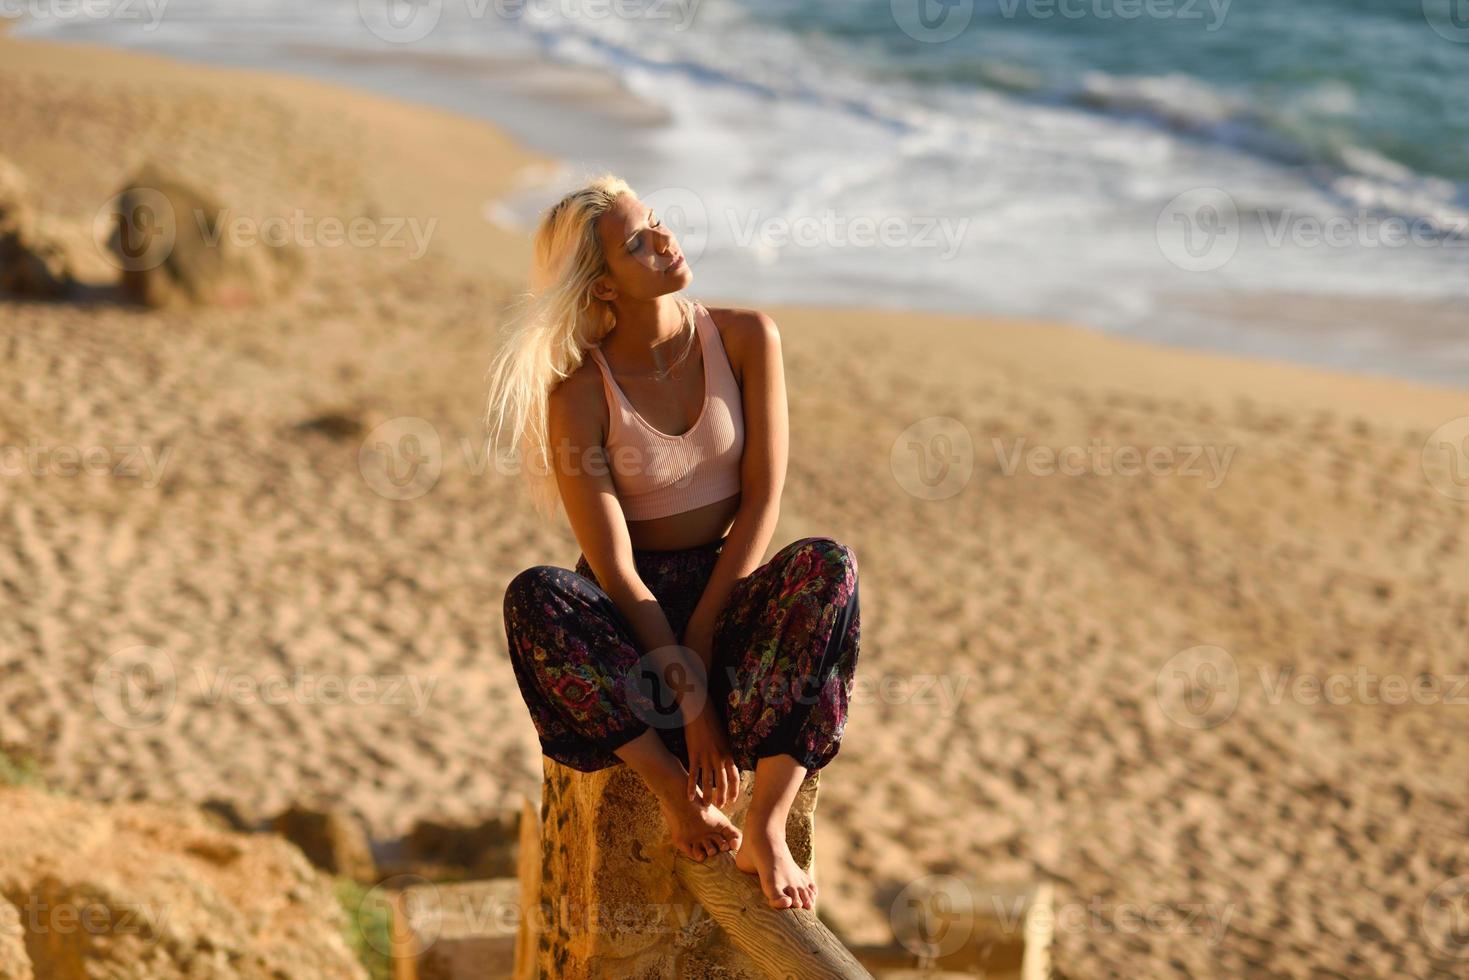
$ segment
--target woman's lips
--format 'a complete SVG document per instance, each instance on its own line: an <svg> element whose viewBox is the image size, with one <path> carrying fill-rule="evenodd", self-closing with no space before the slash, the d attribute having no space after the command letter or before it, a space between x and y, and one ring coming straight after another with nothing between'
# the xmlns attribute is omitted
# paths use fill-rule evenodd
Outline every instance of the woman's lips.
<svg viewBox="0 0 1469 980"><path fill-rule="evenodd" d="M680 255L668 266L666 271L670 272L675 271L682 267L685 263L684 257Z"/></svg>

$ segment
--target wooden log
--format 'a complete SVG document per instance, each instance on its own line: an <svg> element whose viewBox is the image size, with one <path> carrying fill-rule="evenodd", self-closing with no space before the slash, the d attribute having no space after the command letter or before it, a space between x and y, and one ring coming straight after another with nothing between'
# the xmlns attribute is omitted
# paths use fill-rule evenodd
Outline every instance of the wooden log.
<svg viewBox="0 0 1469 980"><path fill-rule="evenodd" d="M532 914L538 904L541 891L541 872L542 854L540 824L540 807L528 797L523 797L518 858L521 919L516 939L514 957L514 980L536 980L536 950L539 943L541 928L538 916Z"/></svg>
<svg viewBox="0 0 1469 980"><path fill-rule="evenodd" d="M810 909L798 908L775 909L770 906L755 876L740 871L727 851L699 863L679 854L674 864L679 880L717 922L732 942L762 970L765 976L778 980L846 980L853 978L871 979L871 975Z"/></svg>

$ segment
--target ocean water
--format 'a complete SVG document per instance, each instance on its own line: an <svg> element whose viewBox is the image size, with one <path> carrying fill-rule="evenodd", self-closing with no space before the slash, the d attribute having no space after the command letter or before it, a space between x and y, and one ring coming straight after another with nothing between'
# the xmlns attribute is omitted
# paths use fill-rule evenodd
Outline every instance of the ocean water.
<svg viewBox="0 0 1469 980"><path fill-rule="evenodd" d="M1150 339L1469 386L1469 3L1464 0L759 0L416 0L170 0L118 0L104 17L65 16L34 0L18 33L157 50L188 58L306 72L485 116L567 163L560 175L488 211L492 217L528 228L556 191L604 168L623 174L679 232L701 295L743 300L852 304L1059 318ZM663 114L660 123L565 101L564 88L534 66L579 68L578 83L595 92L620 86Z"/></svg>

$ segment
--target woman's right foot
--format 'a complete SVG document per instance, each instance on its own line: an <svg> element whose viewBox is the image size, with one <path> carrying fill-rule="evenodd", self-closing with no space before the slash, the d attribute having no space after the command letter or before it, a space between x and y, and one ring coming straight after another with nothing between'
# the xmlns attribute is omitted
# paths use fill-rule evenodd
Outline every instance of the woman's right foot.
<svg viewBox="0 0 1469 980"><path fill-rule="evenodd" d="M660 800L660 805L676 849L691 859L700 862L723 851L736 851L741 847L742 833L713 803L689 801L685 796L669 800Z"/></svg>

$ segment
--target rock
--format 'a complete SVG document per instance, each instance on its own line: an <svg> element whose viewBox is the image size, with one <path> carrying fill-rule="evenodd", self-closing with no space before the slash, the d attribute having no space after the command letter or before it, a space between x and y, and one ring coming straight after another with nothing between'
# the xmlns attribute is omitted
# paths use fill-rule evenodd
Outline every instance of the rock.
<svg viewBox="0 0 1469 980"><path fill-rule="evenodd" d="M0 895L0 978L7 980L33 980L34 974L30 958L25 946L25 940L19 910Z"/></svg>
<svg viewBox="0 0 1469 980"><path fill-rule="evenodd" d="M347 921L328 881L286 842L268 835L241 835L219 830L198 809L139 803L103 804L74 800L28 788L0 788L0 921L0 976L79 980L127 977L142 980L274 980L285 976L315 980L367 980L345 940ZM5 904L19 912L20 934L10 929ZM29 966L14 966L16 934Z"/></svg>
<svg viewBox="0 0 1469 980"><path fill-rule="evenodd" d="M29 205L28 186L23 174L7 160L0 158L0 293L32 299L57 299L65 297L73 288L74 281L65 250L42 226Z"/></svg>
<svg viewBox="0 0 1469 980"><path fill-rule="evenodd" d="M507 980L512 976L520 911L520 882L514 878L444 884L424 883L404 889L394 901L395 928L392 935L406 937L403 955L397 960L398 980Z"/></svg>
<svg viewBox="0 0 1469 980"><path fill-rule="evenodd" d="M354 415L337 412L328 412L305 420L295 425L299 431L318 433L338 441L358 437L364 432L365 426L362 420Z"/></svg>
<svg viewBox="0 0 1469 980"><path fill-rule="evenodd" d="M248 832L254 829L253 822L246 819L232 801L217 799L210 799L200 805L200 809L222 829L243 832Z"/></svg>
<svg viewBox="0 0 1469 980"><path fill-rule="evenodd" d="M766 975L735 945L680 881L674 871L675 852L658 802L634 770L622 764L593 773L578 772L543 756L544 776L538 827L539 874L536 903L524 907L518 949L535 951L531 962L522 954L515 969L517 978L561 976L668 976L756 980ZM797 863L814 876L814 815L820 772L809 774L797 794L787 822L788 844ZM727 814L739 825L750 803L754 774L743 772L740 797Z"/></svg>
<svg viewBox="0 0 1469 980"><path fill-rule="evenodd" d="M133 301L154 308L181 308L199 305L252 306L286 294L300 276L301 258L298 249L252 232L248 237L234 235L231 212L159 164L149 162L118 191L112 210L103 216L112 226L104 229L109 255L122 272L122 290Z"/></svg>
<svg viewBox="0 0 1469 980"><path fill-rule="evenodd" d="M1054 924L1054 886L1047 882L985 881L956 875L932 874L913 881L893 898L890 915L895 941L888 949L859 951L866 962L878 963L883 955L909 959L909 965L925 964L929 967L990 976L1046 976Z"/></svg>
<svg viewBox="0 0 1469 980"><path fill-rule="evenodd" d="M466 876L477 879L489 879L515 876L521 817L519 810L506 810L477 824L457 825L425 820L417 822L406 841L408 856L413 861L462 869Z"/></svg>
<svg viewBox="0 0 1469 980"><path fill-rule="evenodd" d="M373 883L377 877L375 863L365 831L357 819L340 810L317 810L301 807L292 807L272 820L272 829L297 846L312 864L327 872L348 877L365 884Z"/></svg>

